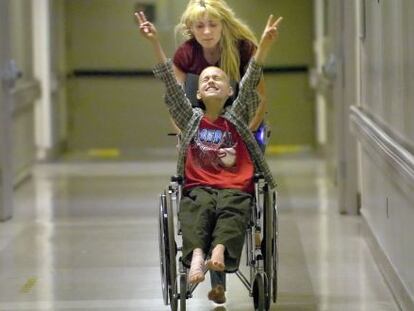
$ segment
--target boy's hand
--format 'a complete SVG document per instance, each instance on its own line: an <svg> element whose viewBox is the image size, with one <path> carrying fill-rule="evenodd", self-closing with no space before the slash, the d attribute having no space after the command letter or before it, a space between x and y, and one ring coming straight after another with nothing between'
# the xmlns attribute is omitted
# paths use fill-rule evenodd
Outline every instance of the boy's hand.
<svg viewBox="0 0 414 311"><path fill-rule="evenodd" d="M267 23L261 37L255 56L256 61L260 63L263 63L265 58L266 58L268 51L272 44L275 42L278 37L278 27L279 25L283 19L283 17L280 17L275 20L274 16L270 15L268 19Z"/></svg>
<svg viewBox="0 0 414 311"><path fill-rule="evenodd" d="M261 40L260 41L260 45L264 48L268 46L274 42L278 37L278 27L281 22L283 19L283 17L279 17L275 22L274 18L275 19L273 15L270 15L268 19L267 24L262 34Z"/></svg>
<svg viewBox="0 0 414 311"><path fill-rule="evenodd" d="M158 39L157 36L157 31L154 25L146 19L145 13L141 11L139 12L135 12L135 17L136 17L139 24L140 31L144 38L145 38L151 41L155 41Z"/></svg>
<svg viewBox="0 0 414 311"><path fill-rule="evenodd" d="M159 62L163 62L163 63L167 61L167 59L157 35L157 31L155 27L152 23L147 20L145 14L141 11L139 12L135 12L135 17L136 17L139 24L140 31L143 37L147 39L151 42L154 49L156 60Z"/></svg>

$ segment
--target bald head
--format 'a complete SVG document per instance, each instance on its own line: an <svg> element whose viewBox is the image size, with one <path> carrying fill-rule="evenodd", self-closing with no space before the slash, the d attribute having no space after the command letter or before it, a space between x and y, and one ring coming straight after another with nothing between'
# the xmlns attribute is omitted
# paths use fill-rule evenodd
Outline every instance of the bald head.
<svg viewBox="0 0 414 311"><path fill-rule="evenodd" d="M203 77L205 77L207 75L214 75L218 77L219 76L224 80L230 85L230 81L227 75L221 68L214 66L210 66L208 67L207 67L201 72L199 80L199 87Z"/></svg>
<svg viewBox="0 0 414 311"><path fill-rule="evenodd" d="M197 98L202 100L204 102L212 98L223 101L223 104L227 99L227 98L233 94L233 90L230 84L230 81L227 75L223 70L215 66L211 66L204 69L201 73L199 79L199 88L197 94Z"/></svg>

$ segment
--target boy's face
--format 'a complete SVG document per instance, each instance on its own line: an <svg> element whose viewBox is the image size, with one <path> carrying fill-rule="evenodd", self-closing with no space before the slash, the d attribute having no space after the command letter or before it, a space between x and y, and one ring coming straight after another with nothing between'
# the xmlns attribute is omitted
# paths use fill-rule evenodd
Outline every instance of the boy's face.
<svg viewBox="0 0 414 311"><path fill-rule="evenodd" d="M233 89L230 85L229 80L227 76L220 68L216 67L208 67L202 71L199 78L199 87L197 93L197 97L200 101L200 98L206 105L206 100L213 99L225 102L233 93Z"/></svg>

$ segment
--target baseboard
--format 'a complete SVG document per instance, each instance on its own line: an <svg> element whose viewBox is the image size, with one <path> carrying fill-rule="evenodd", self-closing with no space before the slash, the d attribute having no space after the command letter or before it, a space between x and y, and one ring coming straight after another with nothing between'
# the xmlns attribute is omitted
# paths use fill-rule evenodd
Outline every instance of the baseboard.
<svg viewBox="0 0 414 311"><path fill-rule="evenodd" d="M411 297L409 292L390 261L387 255L384 251L380 245L371 228L365 218L366 217L362 217L362 226L365 239L381 272L397 303L401 311L409 311L414 310L414 301L413 297Z"/></svg>

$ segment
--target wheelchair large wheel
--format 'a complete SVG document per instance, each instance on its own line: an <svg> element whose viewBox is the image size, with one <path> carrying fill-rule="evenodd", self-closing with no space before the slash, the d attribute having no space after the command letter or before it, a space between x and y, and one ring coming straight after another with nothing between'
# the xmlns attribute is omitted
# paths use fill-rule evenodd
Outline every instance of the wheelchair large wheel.
<svg viewBox="0 0 414 311"><path fill-rule="evenodd" d="M274 216L273 195L270 191L266 184L264 191L265 191L264 200L264 240L262 244L262 252L264 256L264 269L266 277L271 281L266 283L266 291L268 294L266 298L266 305L268 309L270 306L270 296L272 292L272 285L274 285L274 280L276 276L274 269L274 263L275 259L274 254Z"/></svg>
<svg viewBox="0 0 414 311"><path fill-rule="evenodd" d="M160 195L159 220L159 247L160 265L161 279L162 293L164 304L167 305L169 304L169 296L170 278L169 268L168 235L168 225L166 209L166 197L164 193Z"/></svg>
<svg viewBox="0 0 414 311"><path fill-rule="evenodd" d="M269 310L270 306L268 297L269 297L267 277L265 273L257 273L254 280L253 287L253 297L254 307L255 311L265 311Z"/></svg>
<svg viewBox="0 0 414 311"><path fill-rule="evenodd" d="M279 256L278 233L278 216L276 196L276 192L274 192L273 197L273 205L274 209L273 212L273 246L272 250L273 256L273 264L272 287L272 299L275 304L277 300L278 290L278 276Z"/></svg>
<svg viewBox="0 0 414 311"><path fill-rule="evenodd" d="M176 260L175 262L176 254L176 248L174 236L173 218L170 197L164 192L160 197L159 222L159 243L160 261L161 281L163 298L165 305L169 304L172 311L177 311L178 307L177 288L177 283Z"/></svg>
<svg viewBox="0 0 414 311"><path fill-rule="evenodd" d="M171 194L172 196L172 191L168 190L166 198L166 207L168 227L168 235L169 265L169 269L170 281L171 281L169 290L170 302L170 306L172 311L177 311L178 305L178 299L177 276L176 258L177 250L175 241L174 220L174 215Z"/></svg>

